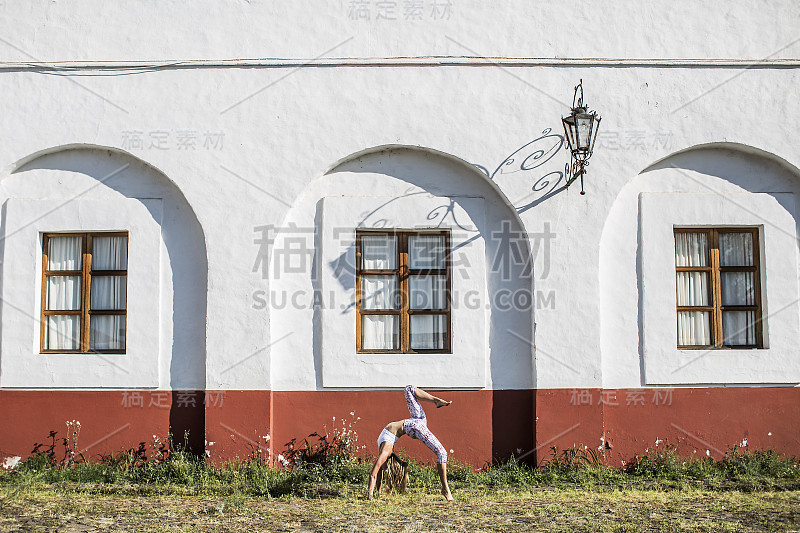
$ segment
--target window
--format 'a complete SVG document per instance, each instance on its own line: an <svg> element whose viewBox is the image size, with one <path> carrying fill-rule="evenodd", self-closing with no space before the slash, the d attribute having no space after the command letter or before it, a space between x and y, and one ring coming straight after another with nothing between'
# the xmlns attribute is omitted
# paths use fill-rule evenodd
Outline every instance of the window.
<svg viewBox="0 0 800 533"><path fill-rule="evenodd" d="M678 348L762 348L762 339L758 228L721 228L674 229L675 247L677 320Z"/></svg>
<svg viewBox="0 0 800 533"><path fill-rule="evenodd" d="M42 353L125 353L126 335L127 233L65 233L61 234L45 234L43 238L43 264L40 348Z"/></svg>
<svg viewBox="0 0 800 533"><path fill-rule="evenodd" d="M356 235L356 294L357 306L356 337L357 351L361 353L449 353L451 349L450 278L450 231L391 231L359 231Z"/></svg>

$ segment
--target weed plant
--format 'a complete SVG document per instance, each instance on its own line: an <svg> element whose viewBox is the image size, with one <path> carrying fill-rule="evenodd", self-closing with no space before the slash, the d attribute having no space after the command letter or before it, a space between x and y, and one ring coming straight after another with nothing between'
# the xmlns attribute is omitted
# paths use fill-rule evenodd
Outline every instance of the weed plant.
<svg viewBox="0 0 800 533"><path fill-rule="evenodd" d="M252 450L249 457L218 466L174 443L171 436L163 441L155 436L152 444L98 457L93 463L69 451L78 449L76 442L69 442L62 460L57 460L54 447L35 453L8 471L0 471L0 485L31 488L43 485L56 485L68 490L94 491L185 492L228 495L234 500L243 496L267 497L291 495L320 497L363 493L372 464L371 460L363 458L354 433L336 431L323 434L313 433L301 443L290 441L278 467L272 466L259 450ZM454 490L529 490L536 487L557 486L612 486L643 485L658 488L680 488L699 485L714 489L765 490L800 490L800 463L797 458L781 456L772 450L747 451L737 447L730 448L723 458L682 459L673 446L664 446L633 457L621 470L605 465L597 453L586 448L552 449L550 457L536 467L513 459L476 470L471 465L451 459L448 464L448 477ZM412 462L409 483L409 490L439 491L439 479L435 466Z"/></svg>

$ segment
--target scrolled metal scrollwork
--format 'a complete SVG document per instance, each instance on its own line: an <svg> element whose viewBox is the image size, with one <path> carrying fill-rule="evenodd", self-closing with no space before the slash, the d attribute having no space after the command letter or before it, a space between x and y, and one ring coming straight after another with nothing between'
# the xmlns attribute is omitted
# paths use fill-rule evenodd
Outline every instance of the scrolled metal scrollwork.
<svg viewBox="0 0 800 533"><path fill-rule="evenodd" d="M581 179L581 195L585 195L583 180L583 177L585 173L585 168L589 166L589 161L580 161L572 158L571 161L565 164L565 169L564 174L567 178L565 187L569 187L579 176Z"/></svg>

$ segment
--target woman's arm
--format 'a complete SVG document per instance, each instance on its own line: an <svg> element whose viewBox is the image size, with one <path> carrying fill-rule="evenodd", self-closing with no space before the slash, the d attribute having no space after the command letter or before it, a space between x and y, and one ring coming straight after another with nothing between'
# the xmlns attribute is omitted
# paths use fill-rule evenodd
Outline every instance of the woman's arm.
<svg viewBox="0 0 800 533"><path fill-rule="evenodd" d="M387 442L383 442L379 451L378 457L377 457L369 476L368 489L368 495L369 499L372 499L378 477L380 475L380 471L384 468L389 457L393 452L393 445Z"/></svg>

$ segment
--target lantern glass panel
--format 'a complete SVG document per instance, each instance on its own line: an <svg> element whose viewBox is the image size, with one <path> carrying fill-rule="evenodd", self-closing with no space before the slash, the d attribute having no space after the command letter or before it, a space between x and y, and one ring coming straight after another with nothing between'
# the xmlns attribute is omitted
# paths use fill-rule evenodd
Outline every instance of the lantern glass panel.
<svg viewBox="0 0 800 533"><path fill-rule="evenodd" d="M577 127L577 148L584 151L589 149L590 141L590 134L592 123L592 116L587 114L583 114L576 117Z"/></svg>
<svg viewBox="0 0 800 533"><path fill-rule="evenodd" d="M593 125L591 134L591 138L589 148L590 153L593 151L597 135L599 129L599 125L601 118L596 115L593 115Z"/></svg>
<svg viewBox="0 0 800 533"><path fill-rule="evenodd" d="M574 119L572 116L562 118L563 123L568 145L570 150L574 150L576 145L575 142L575 134L574 130L575 126Z"/></svg>

